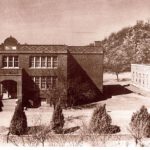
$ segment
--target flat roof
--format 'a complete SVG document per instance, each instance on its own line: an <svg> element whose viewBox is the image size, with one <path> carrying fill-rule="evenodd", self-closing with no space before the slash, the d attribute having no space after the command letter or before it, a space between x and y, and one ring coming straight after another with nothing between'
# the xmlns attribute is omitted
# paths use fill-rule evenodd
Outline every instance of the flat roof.
<svg viewBox="0 0 150 150"><path fill-rule="evenodd" d="M150 64L131 64L131 65L144 66L150 66Z"/></svg>

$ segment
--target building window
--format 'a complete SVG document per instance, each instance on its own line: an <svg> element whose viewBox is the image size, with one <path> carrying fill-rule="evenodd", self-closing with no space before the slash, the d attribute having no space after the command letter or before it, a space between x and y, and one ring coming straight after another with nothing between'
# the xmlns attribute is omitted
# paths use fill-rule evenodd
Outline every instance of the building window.
<svg viewBox="0 0 150 150"><path fill-rule="evenodd" d="M47 60L47 57L41 57L41 67L44 67L45 69L47 62L46 64Z"/></svg>
<svg viewBox="0 0 150 150"><path fill-rule="evenodd" d="M35 77L34 82L35 80L35 84L39 89L40 87L40 77Z"/></svg>
<svg viewBox="0 0 150 150"><path fill-rule="evenodd" d="M5 46L5 50L16 50L18 48L15 46Z"/></svg>
<svg viewBox="0 0 150 150"><path fill-rule="evenodd" d="M3 59L3 67L6 68L18 68L19 67L19 63L18 56L4 56Z"/></svg>
<svg viewBox="0 0 150 150"><path fill-rule="evenodd" d="M46 77L41 77L41 89L46 89L47 88L46 85Z"/></svg>
<svg viewBox="0 0 150 150"><path fill-rule="evenodd" d="M57 83L57 77L53 77L52 80L52 87L55 88Z"/></svg>
<svg viewBox="0 0 150 150"><path fill-rule="evenodd" d="M47 67L52 68L52 57L47 57Z"/></svg>
<svg viewBox="0 0 150 150"><path fill-rule="evenodd" d="M57 68L58 62L57 57L51 57L53 58L52 62L52 66L53 68Z"/></svg>
<svg viewBox="0 0 150 150"><path fill-rule="evenodd" d="M34 61L35 63L34 57L30 57L30 67L34 67Z"/></svg>
<svg viewBox="0 0 150 150"><path fill-rule="evenodd" d="M14 56L14 67L18 67L19 65L18 56Z"/></svg>
<svg viewBox="0 0 150 150"><path fill-rule="evenodd" d="M139 84L141 84L141 74L139 72Z"/></svg>
<svg viewBox="0 0 150 150"><path fill-rule="evenodd" d="M57 56L41 56L43 57L37 56L34 56L30 57L30 67L33 68L49 68L54 69L58 67L58 60Z"/></svg>
<svg viewBox="0 0 150 150"><path fill-rule="evenodd" d="M40 64L40 57L35 57L35 68L37 68L41 67Z"/></svg>
<svg viewBox="0 0 150 150"><path fill-rule="evenodd" d="M134 83L134 71L132 74L132 80Z"/></svg>
<svg viewBox="0 0 150 150"><path fill-rule="evenodd" d="M47 77L47 88L53 87L52 86L52 77Z"/></svg>
<svg viewBox="0 0 150 150"><path fill-rule="evenodd" d="M7 67L8 66L7 63L7 57L3 57L3 67Z"/></svg>
<svg viewBox="0 0 150 150"><path fill-rule="evenodd" d="M36 88L45 89L51 88L55 88L57 84L57 77L55 76L47 76L49 77L41 76L43 77L35 76L37 77L32 77L33 82L34 80L35 86Z"/></svg>
<svg viewBox="0 0 150 150"><path fill-rule="evenodd" d="M9 67L13 67L13 57L11 55L9 58L8 65Z"/></svg>

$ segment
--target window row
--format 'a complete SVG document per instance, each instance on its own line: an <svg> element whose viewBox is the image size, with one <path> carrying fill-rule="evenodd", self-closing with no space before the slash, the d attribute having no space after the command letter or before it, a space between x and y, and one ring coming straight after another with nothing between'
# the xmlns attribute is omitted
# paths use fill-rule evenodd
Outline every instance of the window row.
<svg viewBox="0 0 150 150"><path fill-rule="evenodd" d="M148 74L141 73L133 72L132 75L132 81L135 82L137 82L135 83L143 86L148 86Z"/></svg>
<svg viewBox="0 0 150 150"><path fill-rule="evenodd" d="M57 56L41 56L43 57L39 56L33 56L35 57L30 57L30 67L33 68L57 68L58 64L58 61Z"/></svg>
<svg viewBox="0 0 150 150"><path fill-rule="evenodd" d="M57 77L55 76L45 76L39 77L41 76L34 76L36 77L32 77L32 79L35 84L35 86L41 89L55 88L57 84Z"/></svg>
<svg viewBox="0 0 150 150"><path fill-rule="evenodd" d="M57 56L33 56L35 57L30 57L29 64L30 62L30 67L33 68L50 68L54 69L57 68L58 64L58 60ZM4 69L5 68L18 68L19 66L19 61L18 56L4 56L2 61Z"/></svg>
<svg viewBox="0 0 150 150"><path fill-rule="evenodd" d="M19 66L18 56L4 56L3 59L3 67L6 68L18 68Z"/></svg>

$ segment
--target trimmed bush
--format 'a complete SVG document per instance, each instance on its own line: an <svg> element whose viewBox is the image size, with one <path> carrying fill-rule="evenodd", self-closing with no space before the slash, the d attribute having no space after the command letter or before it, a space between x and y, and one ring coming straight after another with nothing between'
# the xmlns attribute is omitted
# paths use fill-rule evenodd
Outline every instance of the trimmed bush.
<svg viewBox="0 0 150 150"><path fill-rule="evenodd" d="M104 105L100 106L102 105L96 106L98 107L94 110L90 123L90 127L91 131L99 133L105 133L106 131L106 127L107 129L109 125L110 127L111 121L112 123L111 117L107 114L105 106L106 106L105 103Z"/></svg>
<svg viewBox="0 0 150 150"><path fill-rule="evenodd" d="M15 111L10 124L9 132L12 134L18 135L22 135L26 133L27 129L27 119L25 113L23 109L22 102L18 102L17 107L16 105Z"/></svg>
<svg viewBox="0 0 150 150"><path fill-rule="evenodd" d="M112 121L111 117L108 114L106 110L106 104L102 105L101 107L101 105L97 106L97 107L94 111L91 119L89 127L91 131L96 133L103 134L111 134L115 133L120 132L120 127L115 125L111 125Z"/></svg>
<svg viewBox="0 0 150 150"><path fill-rule="evenodd" d="M62 112L62 109L60 103L58 103L55 108L53 114L52 118L51 125L52 130L56 133L62 133L63 132L63 128L65 121L64 120L64 116Z"/></svg>
<svg viewBox="0 0 150 150"><path fill-rule="evenodd" d="M135 113L133 113L130 124L132 134L136 137L139 138L146 137L150 137L150 114L148 112L147 108L144 106L143 105L140 109L140 110Z"/></svg>

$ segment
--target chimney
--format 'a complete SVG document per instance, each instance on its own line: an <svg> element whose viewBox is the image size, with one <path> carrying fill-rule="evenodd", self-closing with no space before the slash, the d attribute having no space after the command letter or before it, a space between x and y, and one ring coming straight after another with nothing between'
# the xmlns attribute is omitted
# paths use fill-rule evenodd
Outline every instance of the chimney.
<svg viewBox="0 0 150 150"><path fill-rule="evenodd" d="M101 41L95 41L94 45L97 46L101 46Z"/></svg>
<svg viewBox="0 0 150 150"><path fill-rule="evenodd" d="M89 46L94 46L94 43L90 43Z"/></svg>

